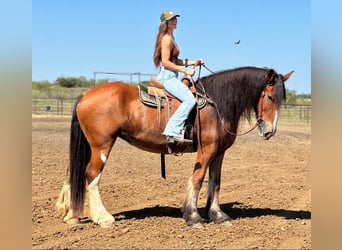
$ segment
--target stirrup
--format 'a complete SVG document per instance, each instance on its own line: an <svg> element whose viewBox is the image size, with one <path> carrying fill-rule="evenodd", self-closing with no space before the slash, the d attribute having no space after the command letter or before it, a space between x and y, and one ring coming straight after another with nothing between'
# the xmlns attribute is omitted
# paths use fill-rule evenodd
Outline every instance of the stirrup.
<svg viewBox="0 0 342 250"><path fill-rule="evenodd" d="M167 143L170 144L178 143L179 144L188 143L192 143L194 142L190 139L185 139L184 137L185 133L185 129L183 129L180 137L174 136L167 136Z"/></svg>
<svg viewBox="0 0 342 250"><path fill-rule="evenodd" d="M194 142L190 139L186 139L182 137L171 136L167 136L167 143L170 144L181 143L179 144L187 143L191 143Z"/></svg>

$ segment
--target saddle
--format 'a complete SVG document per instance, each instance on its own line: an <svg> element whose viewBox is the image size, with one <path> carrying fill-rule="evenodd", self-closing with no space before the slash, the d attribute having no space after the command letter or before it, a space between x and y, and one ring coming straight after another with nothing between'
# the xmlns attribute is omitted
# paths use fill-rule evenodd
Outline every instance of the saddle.
<svg viewBox="0 0 342 250"><path fill-rule="evenodd" d="M166 103L168 107L171 107L172 102L175 101L179 102L179 100L171 94L165 90L160 82L154 77L152 77L151 80L151 86L146 87L142 85L138 86L139 90L139 94L141 102L151 107L160 108L164 108ZM206 105L207 101L204 97L198 96L197 97L197 103L198 109L202 109Z"/></svg>
<svg viewBox="0 0 342 250"><path fill-rule="evenodd" d="M165 117L167 122L170 116L174 113L181 103L178 99L164 89L162 84L154 77L151 78L151 86L138 85L140 99L142 103L150 107L157 109L157 121L160 127L162 116L162 109L166 110ZM187 85L192 92L196 97L197 104L194 108L190 113L188 118L185 120L184 129L184 138L194 140L195 126L194 128L195 122L196 114L198 110L203 108L206 106L207 102L211 103L210 99L201 93L196 92L195 86L192 86L193 80L183 76L182 81L185 85ZM176 155L181 154L178 148L173 145L168 145L168 152ZM197 149L197 144L193 142L192 146L195 152Z"/></svg>

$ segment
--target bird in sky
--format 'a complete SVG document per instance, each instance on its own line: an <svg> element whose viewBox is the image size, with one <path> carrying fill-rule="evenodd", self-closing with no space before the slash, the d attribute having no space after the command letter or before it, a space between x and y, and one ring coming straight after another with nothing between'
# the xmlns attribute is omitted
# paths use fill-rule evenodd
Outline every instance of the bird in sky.
<svg viewBox="0 0 342 250"><path fill-rule="evenodd" d="M240 41L242 40L239 40L235 41L235 44L240 44Z"/></svg>

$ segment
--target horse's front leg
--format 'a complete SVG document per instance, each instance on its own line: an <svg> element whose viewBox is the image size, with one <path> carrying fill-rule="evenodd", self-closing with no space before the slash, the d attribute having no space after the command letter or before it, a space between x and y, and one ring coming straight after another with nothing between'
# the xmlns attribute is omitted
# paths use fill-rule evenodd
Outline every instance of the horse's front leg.
<svg viewBox="0 0 342 250"><path fill-rule="evenodd" d="M233 225L230 223L231 219L228 215L221 210L219 203L219 196L221 177L222 162L224 157L224 151L223 153L216 155L212 161L209 167L209 172L208 195L206 207L206 211L209 217L209 219L215 223L220 224L222 223L227 226Z"/></svg>
<svg viewBox="0 0 342 250"><path fill-rule="evenodd" d="M211 157L210 155L203 155L199 152L197 156L196 164L195 164L193 173L191 177L189 178L186 197L184 201L182 206L181 211L186 222L190 226L199 227L203 224L204 220L203 220L198 212L197 205L198 195L200 190L202 186L203 180L205 176L209 161Z"/></svg>

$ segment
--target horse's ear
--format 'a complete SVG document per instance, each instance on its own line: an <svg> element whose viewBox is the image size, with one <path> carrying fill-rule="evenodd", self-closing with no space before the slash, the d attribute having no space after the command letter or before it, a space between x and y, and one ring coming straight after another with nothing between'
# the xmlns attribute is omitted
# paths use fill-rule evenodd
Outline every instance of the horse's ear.
<svg viewBox="0 0 342 250"><path fill-rule="evenodd" d="M284 82L289 79L292 74L294 71L294 70L291 71L287 73L288 74L283 75Z"/></svg>
<svg viewBox="0 0 342 250"><path fill-rule="evenodd" d="M272 85L275 83L276 72L272 69L269 69L266 74L265 76L266 80L266 83Z"/></svg>

